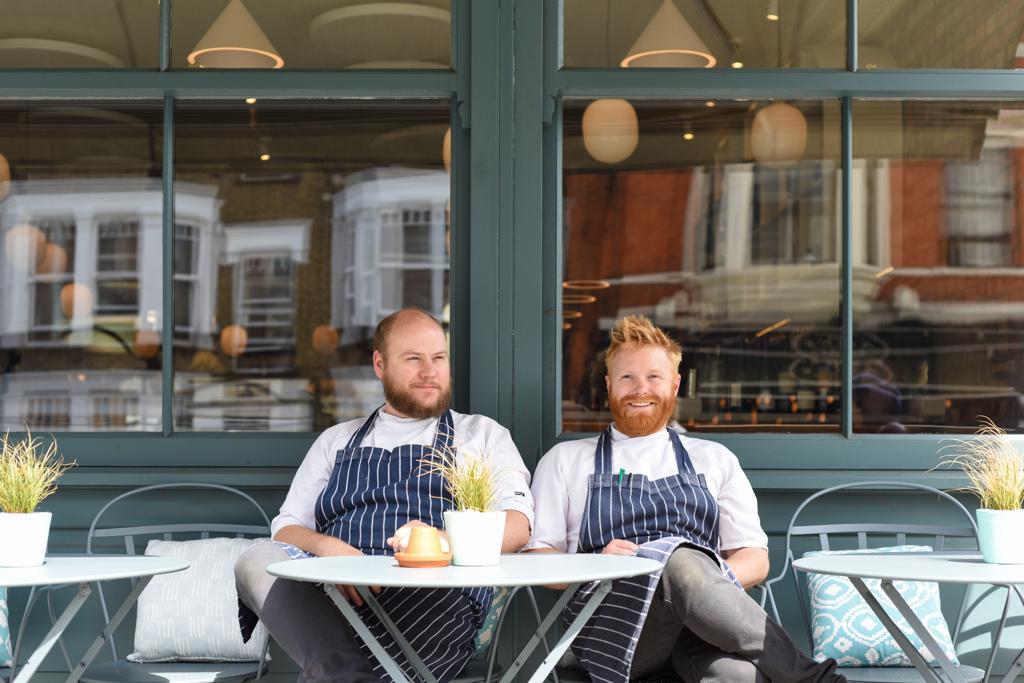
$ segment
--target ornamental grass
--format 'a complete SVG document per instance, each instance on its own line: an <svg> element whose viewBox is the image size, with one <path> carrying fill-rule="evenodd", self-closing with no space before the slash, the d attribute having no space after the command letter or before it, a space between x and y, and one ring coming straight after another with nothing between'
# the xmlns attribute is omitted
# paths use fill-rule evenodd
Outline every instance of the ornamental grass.
<svg viewBox="0 0 1024 683"><path fill-rule="evenodd" d="M446 483L455 510L485 512L494 510L498 502L497 485L504 474L503 469L496 468L487 454L468 451L465 447L430 448L429 455L422 461L420 475L439 475Z"/></svg>
<svg viewBox="0 0 1024 683"><path fill-rule="evenodd" d="M1004 429L998 427L989 417L980 417L981 426L972 439L955 439L941 450L954 449L954 453L943 455L943 463L960 467L970 482L969 486L962 489L979 497L981 508L991 510L1018 510L1024 508L1024 458Z"/></svg>
<svg viewBox="0 0 1024 683"><path fill-rule="evenodd" d="M55 492L57 479L76 463L66 463L58 453L56 443L52 438L44 450L43 440L33 436L30 431L22 441L12 441L7 431L0 439L0 510L7 513L33 513L41 502Z"/></svg>

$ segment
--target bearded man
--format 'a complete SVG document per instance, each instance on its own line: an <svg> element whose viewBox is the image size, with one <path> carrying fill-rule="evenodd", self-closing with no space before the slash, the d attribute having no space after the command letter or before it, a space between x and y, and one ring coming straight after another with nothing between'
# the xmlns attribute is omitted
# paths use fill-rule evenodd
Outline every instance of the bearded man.
<svg viewBox="0 0 1024 683"><path fill-rule="evenodd" d="M786 633L742 590L762 582L768 574L767 538L760 526L755 495L734 454L720 444L683 435L669 427L680 383L681 347L643 316L628 316L615 323L606 355L608 400L614 422L599 437L556 444L540 461L534 475L535 525L528 551L641 555L661 562L664 570L653 575L618 581L574 643L573 652L594 681L622 682L638 678L681 677L685 682L712 681L735 683L774 681L780 683L846 681L835 672L835 661L814 662L796 648ZM567 608L565 619L575 618L594 585L581 587Z"/></svg>
<svg viewBox="0 0 1024 683"><path fill-rule="evenodd" d="M258 544L244 554L235 566L243 635L247 639L260 618L273 637L301 668L300 681L382 681L386 674L322 589L314 584L273 578L264 569L274 562L311 556L381 555L404 549L396 539L408 539L405 528L422 524L442 528L444 510L452 507L443 480L420 465L435 452L451 449L457 453L486 454L502 474L497 507L506 511L502 552L515 552L528 541L533 514L528 472L507 430L485 416L460 414L450 410L451 384L447 338L439 323L418 309L403 309L380 321L373 340L373 368L383 385L386 402L370 416L338 424L322 433L306 454L271 529L274 542ZM474 638L490 605L491 589L384 589L378 591L378 602L435 677L442 682L457 676L474 652ZM411 677L414 673L397 644L352 586L341 589L379 641Z"/></svg>

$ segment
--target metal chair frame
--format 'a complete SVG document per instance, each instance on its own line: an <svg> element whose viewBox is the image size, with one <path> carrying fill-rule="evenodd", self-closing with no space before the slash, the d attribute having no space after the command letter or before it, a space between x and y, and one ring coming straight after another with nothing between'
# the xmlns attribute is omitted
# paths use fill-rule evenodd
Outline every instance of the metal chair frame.
<svg viewBox="0 0 1024 683"><path fill-rule="evenodd" d="M163 540L175 540L175 536L187 535L205 539L215 536L243 538L248 537L267 537L270 533L270 520L260 505L249 495L235 488L219 484L184 482L144 486L125 492L108 501L95 516L89 528L86 541L86 555L98 554L94 547L94 541L100 539L123 538L125 554L136 555L138 541L157 536ZM100 528L101 520L109 509L128 498L160 490L176 490L191 489L219 491L241 498L257 512L262 524L232 524L191 522L181 523ZM266 670L266 661L270 639L268 638L253 672L217 680L234 681L260 679ZM97 588L104 620L110 619L102 584L98 584ZM177 668L192 673L203 663L181 662ZM125 661L118 657L116 646L112 637L109 643L114 662ZM83 679L97 680L86 670ZM173 671L166 680L174 681Z"/></svg>
<svg viewBox="0 0 1024 683"><path fill-rule="evenodd" d="M973 516L962 504L949 494L933 487L916 483L878 480L838 485L824 489L809 496L800 504L792 516L786 531L785 563L781 573L762 584L761 604L768 609L775 620L780 623L779 613L772 586L780 582L791 572L807 638L811 641L811 627L809 599L797 571L791 568L795 558L792 546L794 538L803 537L817 538L820 550L830 550L835 537L857 537L857 549L869 549L868 539L880 537L894 538L896 545L905 545L908 537L931 537L934 551L946 550L946 540L950 538L973 538L977 548L978 532ZM933 494L953 505L966 521L966 526L917 525L894 523L871 523L798 524L799 519L809 505L830 494L858 489L903 489ZM914 668L880 667L871 672L870 678L889 681L920 681L921 677ZM965 587L951 637L954 644L958 641L966 610L969 591ZM1002 619L997 630L996 643L1005 625L1012 593L1008 589ZM993 648L987 669L991 671L997 648Z"/></svg>

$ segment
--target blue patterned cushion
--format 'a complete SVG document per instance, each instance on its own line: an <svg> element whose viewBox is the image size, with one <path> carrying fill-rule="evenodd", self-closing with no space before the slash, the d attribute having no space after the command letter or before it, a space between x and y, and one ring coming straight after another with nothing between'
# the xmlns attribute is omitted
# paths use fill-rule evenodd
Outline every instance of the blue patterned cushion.
<svg viewBox="0 0 1024 683"><path fill-rule="evenodd" d="M10 667L11 663L12 655L9 624L8 620L7 589L4 587L0 587L0 667Z"/></svg>
<svg viewBox="0 0 1024 683"><path fill-rule="evenodd" d="M867 667L871 666L908 667L913 665L847 578L810 573L807 577L811 608L813 656L817 662L833 657L841 667ZM894 581L893 585L915 612L952 662L958 663L947 625L941 611L938 585L933 582ZM866 579L865 584L930 665L937 666L937 662L881 589L879 580ZM891 547L856 550L807 552L804 557L829 554L856 554L910 552L931 552L931 546L904 545Z"/></svg>
<svg viewBox="0 0 1024 683"><path fill-rule="evenodd" d="M508 587L497 587L494 591L489 611L486 615L482 626L477 633L475 643L475 656L480 657L485 653L490 646L496 631L498 621L507 604L511 591Z"/></svg>

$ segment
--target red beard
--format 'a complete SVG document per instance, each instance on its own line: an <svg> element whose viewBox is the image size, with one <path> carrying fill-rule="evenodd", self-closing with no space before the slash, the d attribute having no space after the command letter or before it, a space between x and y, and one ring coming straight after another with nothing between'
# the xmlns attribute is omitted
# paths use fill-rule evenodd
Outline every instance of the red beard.
<svg viewBox="0 0 1024 683"><path fill-rule="evenodd" d="M628 436L635 437L648 435L666 427L673 414L676 403L674 396L661 397L650 395L641 397L634 395L628 395L621 398L613 398L610 402L610 409L617 429ZM642 411L631 410L627 404L632 401L642 400L653 401L654 405L650 408Z"/></svg>

